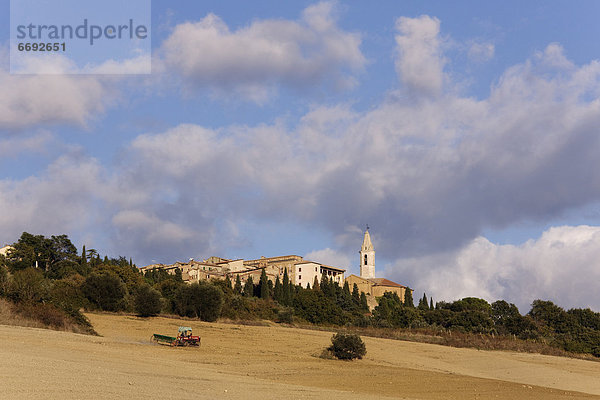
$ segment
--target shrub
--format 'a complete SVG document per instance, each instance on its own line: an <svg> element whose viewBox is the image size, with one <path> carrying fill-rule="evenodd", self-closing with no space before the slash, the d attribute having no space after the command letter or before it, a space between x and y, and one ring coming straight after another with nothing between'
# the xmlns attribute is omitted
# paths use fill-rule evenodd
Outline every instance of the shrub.
<svg viewBox="0 0 600 400"><path fill-rule="evenodd" d="M332 344L328 349L333 355L339 359L346 360L351 360L356 358L361 359L366 353L366 347L360 336L353 334L335 333L331 340Z"/></svg>
<svg viewBox="0 0 600 400"><path fill-rule="evenodd" d="M161 297L159 292L148 285L142 285L139 289L135 297L134 302L135 309L139 316L144 317L155 316L159 314L162 308Z"/></svg>
<svg viewBox="0 0 600 400"><path fill-rule="evenodd" d="M14 301L19 302L38 302L46 299L48 295L48 283L44 278L43 274L39 269L33 268L27 268L16 272L12 277L10 293Z"/></svg>
<svg viewBox="0 0 600 400"><path fill-rule="evenodd" d="M210 283L204 282L181 286L176 292L174 302L175 310L180 316L197 317L204 321L212 322L216 320L220 315L223 304L223 294L221 290Z"/></svg>
<svg viewBox="0 0 600 400"><path fill-rule="evenodd" d="M3 265L0 265L0 296L5 296L8 294L10 285L10 281L7 267Z"/></svg>
<svg viewBox="0 0 600 400"><path fill-rule="evenodd" d="M277 316L277 320L279 323L283 323L292 324L293 322L293 308L289 307L286 307L279 310L278 311Z"/></svg>

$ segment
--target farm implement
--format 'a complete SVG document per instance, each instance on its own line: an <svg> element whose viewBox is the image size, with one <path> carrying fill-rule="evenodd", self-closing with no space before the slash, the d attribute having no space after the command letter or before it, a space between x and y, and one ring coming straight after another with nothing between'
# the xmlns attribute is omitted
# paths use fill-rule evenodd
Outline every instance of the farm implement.
<svg viewBox="0 0 600 400"><path fill-rule="evenodd" d="M170 336L158 334L153 334L152 340L160 344L164 344L172 346L200 346L200 336L192 336L192 328L188 327L179 327L177 337Z"/></svg>

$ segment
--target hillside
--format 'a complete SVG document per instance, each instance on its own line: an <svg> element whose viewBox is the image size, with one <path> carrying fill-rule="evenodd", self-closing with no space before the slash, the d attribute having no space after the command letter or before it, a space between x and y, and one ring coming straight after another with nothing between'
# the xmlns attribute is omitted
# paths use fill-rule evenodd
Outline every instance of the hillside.
<svg viewBox="0 0 600 400"><path fill-rule="evenodd" d="M260 399L296 398L363 399L394 398L417 399L576 399L600 398L600 363L532 354L481 351L364 337L368 351L365 360L350 362L322 359L317 356L329 343L331 333L275 326L250 326L159 318L150 319L102 314L88 314L89 318L102 338L63 332L0 325L1 344L0 349L0 390L8 398L49 399L77 399L82 398L105 399L208 399L215 398ZM190 325L202 338L202 346L198 348L173 348L152 344L149 339L152 333L175 334L178 325Z"/></svg>

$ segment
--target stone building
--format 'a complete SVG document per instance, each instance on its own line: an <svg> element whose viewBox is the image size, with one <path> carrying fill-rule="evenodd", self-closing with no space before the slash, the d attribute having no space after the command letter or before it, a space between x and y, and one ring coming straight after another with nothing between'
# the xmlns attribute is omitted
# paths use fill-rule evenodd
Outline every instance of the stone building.
<svg viewBox="0 0 600 400"><path fill-rule="evenodd" d="M278 277L282 282L285 270L287 270L289 280L293 284L305 287L313 284L315 278L320 282L324 274L339 284L343 286L345 269L306 260L296 255L273 257L263 257L253 260L245 260L241 259L231 260L213 256L201 262L192 259L187 263L177 262L171 265L153 264L140 268L142 272L158 268L163 269L170 273L174 274L177 269L181 270L183 280L189 283L198 282L202 280L223 279L228 275L233 284L239 276L243 285L250 276L254 283L258 283L263 268L269 280L275 282Z"/></svg>
<svg viewBox="0 0 600 400"><path fill-rule="evenodd" d="M8 252L14 248L10 245L6 245L6 246L0 248L0 255L7 256Z"/></svg>

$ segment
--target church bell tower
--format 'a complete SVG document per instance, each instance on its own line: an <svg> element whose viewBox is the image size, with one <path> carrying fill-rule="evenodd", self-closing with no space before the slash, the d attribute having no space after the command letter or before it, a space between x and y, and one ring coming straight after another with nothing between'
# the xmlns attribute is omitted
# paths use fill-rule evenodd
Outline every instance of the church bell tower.
<svg viewBox="0 0 600 400"><path fill-rule="evenodd" d="M375 278L375 252L371 240L368 228L367 226L364 236L363 242L361 248L359 252L360 256L360 274L361 278L370 279Z"/></svg>

